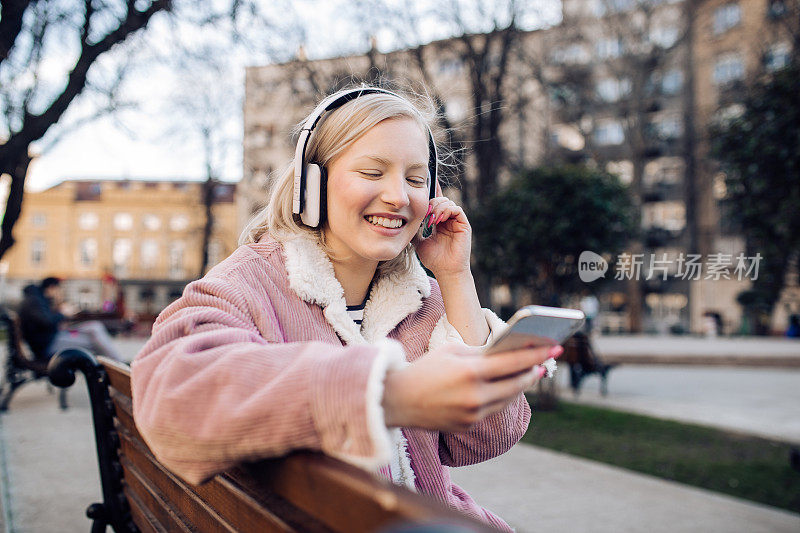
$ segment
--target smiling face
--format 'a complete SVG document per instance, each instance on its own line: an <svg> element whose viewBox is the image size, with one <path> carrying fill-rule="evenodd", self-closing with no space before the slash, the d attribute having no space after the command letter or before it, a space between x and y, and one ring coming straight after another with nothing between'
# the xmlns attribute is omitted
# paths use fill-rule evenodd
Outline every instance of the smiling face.
<svg viewBox="0 0 800 533"><path fill-rule="evenodd" d="M386 119L369 130L328 164L327 201L327 218L323 230L328 247L332 250L334 261L361 266L377 266L377 262L390 260L398 256L413 238L420 226L428 208L428 146L426 134L420 125L411 118Z"/></svg>

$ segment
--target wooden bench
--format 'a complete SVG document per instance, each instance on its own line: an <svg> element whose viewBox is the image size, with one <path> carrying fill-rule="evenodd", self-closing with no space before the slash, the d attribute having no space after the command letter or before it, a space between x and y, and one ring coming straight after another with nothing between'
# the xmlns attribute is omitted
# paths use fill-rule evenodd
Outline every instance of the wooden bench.
<svg viewBox="0 0 800 533"><path fill-rule="evenodd" d="M3 372L0 376L0 412L7 410L13 395L21 386L47 377L47 361L41 357L37 358L23 341L18 317L13 311L0 307L0 323L6 332L6 356ZM59 404L62 409L67 409L66 389L62 389L59 393Z"/></svg>
<svg viewBox="0 0 800 533"><path fill-rule="evenodd" d="M398 531L409 525L425 525L425 531L460 532L467 531L486 532L495 530L420 495L376 478L363 470L318 453L297 452L283 458L242 465L199 486L190 485L173 474L156 459L137 431L133 418L129 367L109 359L94 357L84 350L70 349L56 354L49 366L50 379L56 386L67 387L74 382L76 369L85 374L91 402L104 502L90 505L86 514L93 519L92 532L103 532L109 524L117 533L138 531L233 532L299 531L320 532Z"/></svg>

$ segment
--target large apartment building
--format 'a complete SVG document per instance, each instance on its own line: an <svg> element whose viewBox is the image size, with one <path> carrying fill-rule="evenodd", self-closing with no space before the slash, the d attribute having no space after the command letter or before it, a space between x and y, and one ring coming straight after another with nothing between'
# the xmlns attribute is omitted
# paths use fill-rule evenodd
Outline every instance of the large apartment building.
<svg viewBox="0 0 800 533"><path fill-rule="evenodd" d="M98 311L108 299L117 297L106 293L110 279L122 289L126 311L140 314L155 314L180 295L186 283L200 276L202 236L206 219L203 199L203 183L185 181L93 180L68 180L42 191L26 193L22 215L15 229L16 243L9 251L0 266L4 271L4 299L12 301L19 299L24 285L49 276L64 278L67 300L86 310ZM212 267L235 249L239 231L235 201L235 184L220 183L215 185L213 211L214 221L209 249L209 263Z"/></svg>
<svg viewBox="0 0 800 533"><path fill-rule="evenodd" d="M745 255L745 244L718 207L725 196L724 178L709 155L708 126L714 121L741 112L740 102L747 81L786 64L792 51L788 3L780 0L562 0L563 16L559 25L522 34L510 58L501 96L506 115L499 130L507 159L501 169L503 175L515 167L562 161L596 164L619 175L629 185L641 214L642 240L630 253L641 261L641 278L635 285L624 279L606 284L601 292L605 328L625 330L632 299L642 302L645 330L702 331L709 312L721 316L726 333L740 328L741 312L735 296L749 287L749 278L735 275L736 259ZM283 169L293 156L292 131L321 93L328 92L352 76L363 79L379 77L409 84L423 83L443 101L446 118L455 131L468 130L476 115L487 110L475 108L469 68L462 42L457 37L383 55L374 49L364 55L309 61L301 57L288 63L247 69L244 122L244 177L239 189L241 222L265 199L266 175ZM782 329L790 306L800 306L800 301L790 289L773 317L773 328ZM715 260L715 275L686 275L685 262L690 255L706 264ZM465 175L468 182L476 172L474 157L467 157Z"/></svg>

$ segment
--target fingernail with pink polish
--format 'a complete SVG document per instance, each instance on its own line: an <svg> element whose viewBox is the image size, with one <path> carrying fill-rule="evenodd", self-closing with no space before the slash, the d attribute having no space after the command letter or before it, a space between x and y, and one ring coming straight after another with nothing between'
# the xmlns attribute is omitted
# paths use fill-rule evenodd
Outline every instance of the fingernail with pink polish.
<svg viewBox="0 0 800 533"><path fill-rule="evenodd" d="M558 345L559 346L555 346L549 350L548 355L549 357L553 358L557 358L561 355L563 354L564 349L562 346Z"/></svg>
<svg viewBox="0 0 800 533"><path fill-rule="evenodd" d="M430 214L432 210L432 206L430 205L429 204L425 217L426 217Z"/></svg>

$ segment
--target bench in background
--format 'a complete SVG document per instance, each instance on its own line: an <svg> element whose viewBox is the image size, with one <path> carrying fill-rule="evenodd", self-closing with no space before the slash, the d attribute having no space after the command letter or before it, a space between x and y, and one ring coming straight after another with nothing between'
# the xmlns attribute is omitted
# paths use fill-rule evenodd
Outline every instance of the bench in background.
<svg viewBox="0 0 800 533"><path fill-rule="evenodd" d="M109 359L96 359L84 350L70 349L55 355L49 366L50 379L56 385L67 388L74 382L76 369L85 374L91 402L104 502L90 505L86 514L93 519L92 533L100 533L110 524L117 533L139 531L233 532L298 531L320 532L401 531L400 526L426 525L425 532L487 532L495 530L420 495L378 479L363 470L318 453L297 452L286 457L247 464L220 475L199 486L188 485L157 461L139 434L133 421L129 367Z"/></svg>
<svg viewBox="0 0 800 533"><path fill-rule="evenodd" d="M5 329L6 337L6 358L4 364L3 373L0 377L0 412L7 410L13 395L21 386L47 377L47 361L40 357L36 357L23 341L18 316L12 311L0 306L0 324ZM62 409L67 409L66 389L62 389L59 393L59 404Z"/></svg>

